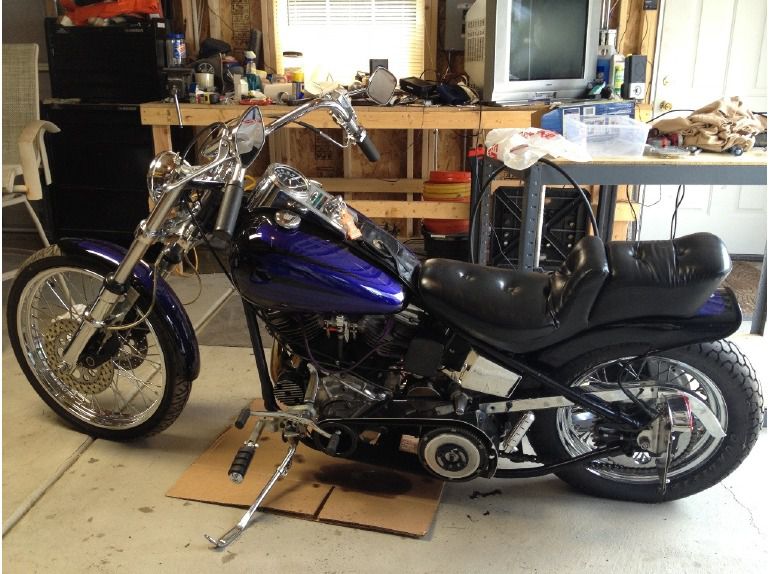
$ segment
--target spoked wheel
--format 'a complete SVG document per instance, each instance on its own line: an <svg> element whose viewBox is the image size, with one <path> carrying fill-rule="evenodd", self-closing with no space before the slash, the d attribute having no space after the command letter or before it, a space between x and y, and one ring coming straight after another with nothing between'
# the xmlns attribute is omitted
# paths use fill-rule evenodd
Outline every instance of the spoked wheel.
<svg viewBox="0 0 770 574"><path fill-rule="evenodd" d="M130 329L99 332L88 344L76 367L70 373L61 367L63 351L83 319L83 315L99 293L104 277L109 271L97 262L67 257L54 245L33 256L20 271L9 295L8 314L9 336L18 361L34 389L61 417L80 430L98 437L121 440L154 434L168 427L180 414L190 392L190 382L178 379L175 361L173 338L154 310L146 319ZM129 324L143 316L150 304L148 298L139 296L133 309L127 313L123 323Z"/></svg>
<svg viewBox="0 0 770 574"><path fill-rule="evenodd" d="M695 413L692 431L672 433L672 458L668 473L668 485L664 495L658 494L659 477L654 456L641 448L631 456L622 455L593 461L585 466L569 468L556 474L573 486L594 495L633 501L652 502L677 499L706 489L720 481L736 468L748 454L757 439L761 421L762 397L753 369L736 346L726 340L689 347L642 358L603 360L586 356L565 371L564 380L573 380L572 386L590 386L609 390L618 388L618 380L634 394L647 390L673 391L681 390L702 401L713 414L727 434L724 438L712 436ZM554 409L538 414L531 435L532 444L544 461L553 462L577 456L598 448L597 426L602 419L577 406ZM646 403L654 410L656 400L647 398Z"/></svg>

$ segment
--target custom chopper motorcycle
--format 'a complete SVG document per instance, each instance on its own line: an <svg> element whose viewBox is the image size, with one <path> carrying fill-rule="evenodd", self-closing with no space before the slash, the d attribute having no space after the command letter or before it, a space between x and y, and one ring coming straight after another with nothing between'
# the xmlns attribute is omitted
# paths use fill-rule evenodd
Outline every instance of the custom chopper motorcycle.
<svg viewBox="0 0 770 574"><path fill-rule="evenodd" d="M250 193L244 192L244 176L269 134L295 121L312 111L327 110L342 129L345 145L355 143L372 162L379 154L353 111L350 92L338 87L266 124L258 108L249 108L239 119L206 127L184 154L164 151L153 160L148 175L149 192L156 203L128 250L94 239L65 239L31 256L19 273L8 299L8 331L17 358L34 389L62 418L83 432L106 439L127 440L162 432L180 415L199 371L199 351L189 317L164 278L196 244L218 242L226 247L228 276L242 297L266 411L242 411L235 425L254 422L254 429L228 470L232 481L241 482L264 428L280 429L289 449L284 460L242 520L220 538L208 538L218 549L240 536L271 487L287 472L299 442L334 456L429 474L447 481L526 477L554 473L574 487L597 496L644 502L672 500L700 492L725 478L749 454L760 429L762 398L753 368L733 343L722 340L737 329L742 318L734 293L720 285L732 266L721 240L704 232L668 241L603 243L595 235L581 238L558 271L543 273L494 268L446 259L419 260L397 240L289 165L271 164ZM396 78L382 68L373 74L364 95L382 105L391 98ZM263 357L258 319L274 338L270 365ZM154 244L160 245L158 257L147 256Z"/></svg>

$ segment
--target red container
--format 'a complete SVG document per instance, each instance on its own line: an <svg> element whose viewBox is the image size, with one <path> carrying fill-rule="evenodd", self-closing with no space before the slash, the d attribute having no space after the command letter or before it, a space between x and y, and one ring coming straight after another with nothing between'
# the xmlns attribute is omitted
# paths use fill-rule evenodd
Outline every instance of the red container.
<svg viewBox="0 0 770 574"><path fill-rule="evenodd" d="M464 171L430 171L429 181L432 183L466 183L471 181L471 173Z"/></svg>
<svg viewBox="0 0 770 574"><path fill-rule="evenodd" d="M445 235L450 234L467 233L469 229L469 219L423 219L424 228L432 233ZM443 199L442 202L455 203L470 203L470 198L456 198L452 199Z"/></svg>

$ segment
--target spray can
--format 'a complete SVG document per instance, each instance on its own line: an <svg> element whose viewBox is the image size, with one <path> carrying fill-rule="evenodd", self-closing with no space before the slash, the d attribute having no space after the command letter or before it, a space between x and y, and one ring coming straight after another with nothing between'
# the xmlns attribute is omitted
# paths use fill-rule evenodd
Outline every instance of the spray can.
<svg viewBox="0 0 770 574"><path fill-rule="evenodd" d="M167 65L169 67L178 67L183 65L186 58L186 46L184 38L184 34L178 33L172 33L167 35L166 45Z"/></svg>

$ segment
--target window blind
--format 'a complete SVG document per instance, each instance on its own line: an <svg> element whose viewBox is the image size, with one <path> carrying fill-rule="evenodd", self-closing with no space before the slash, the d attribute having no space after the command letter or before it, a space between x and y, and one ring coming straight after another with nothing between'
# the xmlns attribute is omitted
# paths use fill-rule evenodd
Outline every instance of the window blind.
<svg viewBox="0 0 770 574"><path fill-rule="evenodd" d="M397 77L418 76L424 72L424 49L425 7L424 0L273 0L275 15L275 37L277 66L279 72L283 70L282 51L302 51L306 85L331 80L341 83L351 82L357 71L369 71L369 59L386 58L389 62L388 66Z"/></svg>

